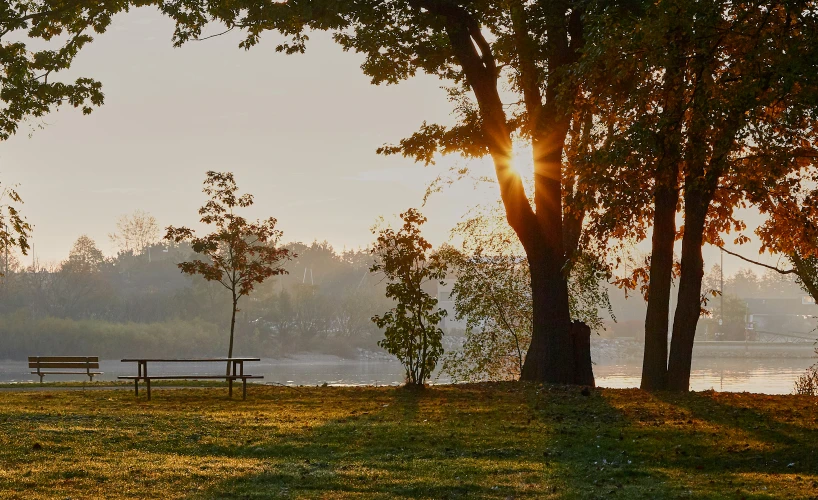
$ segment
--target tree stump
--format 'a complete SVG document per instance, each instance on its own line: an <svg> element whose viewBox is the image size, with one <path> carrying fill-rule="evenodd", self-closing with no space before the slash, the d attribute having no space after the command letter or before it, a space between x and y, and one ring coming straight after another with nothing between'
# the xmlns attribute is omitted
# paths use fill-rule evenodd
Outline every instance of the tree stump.
<svg viewBox="0 0 818 500"><path fill-rule="evenodd" d="M571 335L573 347L574 363L574 384L595 387L595 382L590 351L590 339L591 331L590 327L581 321L572 321L571 326Z"/></svg>

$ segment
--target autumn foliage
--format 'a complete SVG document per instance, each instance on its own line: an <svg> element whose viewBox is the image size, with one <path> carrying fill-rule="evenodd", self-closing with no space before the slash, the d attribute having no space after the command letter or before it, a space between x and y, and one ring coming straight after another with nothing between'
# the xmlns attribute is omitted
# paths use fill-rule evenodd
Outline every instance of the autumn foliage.
<svg viewBox="0 0 818 500"><path fill-rule="evenodd" d="M194 252L204 257L179 263L178 267L185 274L200 275L206 280L219 283L231 293L232 313L228 357L232 357L235 320L239 299L251 293L255 286L269 278L286 272L279 264L290 257L290 251L276 246L283 233L275 228L277 220L272 218L250 222L235 213L236 208L245 208L253 205L253 196L247 193L240 195L233 174L208 171L203 192L211 198L199 211L201 223L214 227L214 231L204 236L196 236L195 231L186 227L168 227L165 239L175 242L189 242Z"/></svg>

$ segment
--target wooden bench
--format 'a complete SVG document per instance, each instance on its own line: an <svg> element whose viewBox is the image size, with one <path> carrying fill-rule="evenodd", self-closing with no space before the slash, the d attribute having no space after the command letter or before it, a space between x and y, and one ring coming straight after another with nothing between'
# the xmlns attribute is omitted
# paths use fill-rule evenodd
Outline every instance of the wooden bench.
<svg viewBox="0 0 818 500"><path fill-rule="evenodd" d="M143 359L122 359L121 362L136 362L138 369L137 375L125 376L118 376L119 379L128 379L134 381L135 389L135 395L138 396L138 384L140 380L145 382L147 390L147 399L151 400L151 380L203 380L214 379L228 381L229 397L232 397L234 380L242 380L242 399L246 399L246 388L248 379L263 379L264 376L244 374L244 361L260 361L260 358L205 358L167 359L163 358ZM232 373L221 375L201 375L197 374L185 375L148 375L148 362L157 363L202 363L217 362L223 366L228 363L232 364Z"/></svg>
<svg viewBox="0 0 818 500"><path fill-rule="evenodd" d="M30 373L37 374L40 378L40 383L43 383L43 377L48 374L80 374L87 375L92 382L95 375L99 375L103 373L98 371L90 371L99 369L99 358L86 356L34 356L28 358L29 368L37 370ZM54 369L67 370L71 369L73 371L54 371ZM42 371L45 369L49 371Z"/></svg>

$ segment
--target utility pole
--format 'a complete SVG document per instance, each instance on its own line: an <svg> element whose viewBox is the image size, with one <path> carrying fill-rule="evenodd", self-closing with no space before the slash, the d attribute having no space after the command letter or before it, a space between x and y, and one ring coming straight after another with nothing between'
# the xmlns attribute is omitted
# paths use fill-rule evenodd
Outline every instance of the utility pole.
<svg viewBox="0 0 818 500"><path fill-rule="evenodd" d="M720 308L719 329L723 332L724 305L724 291L723 268L723 249L720 249Z"/></svg>
<svg viewBox="0 0 818 500"><path fill-rule="evenodd" d="M6 276L8 275L9 267L9 255L8 244L6 244L5 247L5 271L4 275ZM4 221L4 232L8 233L7 225Z"/></svg>

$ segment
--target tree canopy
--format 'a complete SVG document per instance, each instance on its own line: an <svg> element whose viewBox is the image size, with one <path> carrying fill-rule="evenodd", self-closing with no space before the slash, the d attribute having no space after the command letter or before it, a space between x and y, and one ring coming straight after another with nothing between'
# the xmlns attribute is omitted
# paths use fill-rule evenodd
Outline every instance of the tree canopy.
<svg viewBox="0 0 818 500"><path fill-rule="evenodd" d="M0 4L0 140L6 140L17 131L21 123L29 119L37 119L64 105L80 108L85 115L104 102L101 83L89 77L80 77L72 81L62 81L60 73L70 68L82 48L92 41L94 35L104 33L110 25L114 15L134 7L154 3L146 0L14 0Z"/></svg>

